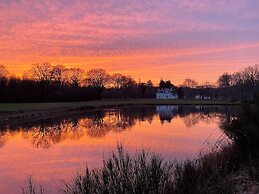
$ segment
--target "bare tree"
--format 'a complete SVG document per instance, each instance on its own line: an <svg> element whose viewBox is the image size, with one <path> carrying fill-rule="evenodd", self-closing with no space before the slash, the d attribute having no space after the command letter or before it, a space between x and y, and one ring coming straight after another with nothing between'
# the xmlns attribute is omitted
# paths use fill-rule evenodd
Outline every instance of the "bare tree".
<svg viewBox="0 0 259 194"><path fill-rule="evenodd" d="M8 72L5 67L5 66L0 64L0 78L3 78L7 76Z"/></svg>
<svg viewBox="0 0 259 194"><path fill-rule="evenodd" d="M52 77L52 68L51 64L47 63L40 63L42 64L36 63L38 64L33 64L32 68L31 69L31 75L34 80L42 82L45 81L50 81Z"/></svg>
<svg viewBox="0 0 259 194"><path fill-rule="evenodd" d="M239 92L239 100L242 101L243 95L243 87L244 81L243 74L239 72L236 72L232 74L231 77L231 86L233 86L237 92L238 90Z"/></svg>
<svg viewBox="0 0 259 194"><path fill-rule="evenodd" d="M37 64L33 64L33 65L30 71L31 79L32 79L39 82L40 84L41 96L43 101L46 101L49 93L50 93L51 89L50 84L51 86L52 72L52 65L49 63L39 63Z"/></svg>
<svg viewBox="0 0 259 194"><path fill-rule="evenodd" d="M92 69L87 72L87 75L86 82L88 86L95 88L98 94L98 98L101 99L101 94L103 90L104 90L106 86L109 82L110 81L110 77L106 72L105 70L101 69Z"/></svg>
<svg viewBox="0 0 259 194"><path fill-rule="evenodd" d="M196 88L198 84L195 80L188 78L186 79L185 79L182 85L184 86L182 87L195 88Z"/></svg>
<svg viewBox="0 0 259 194"><path fill-rule="evenodd" d="M206 81L200 85L200 87L205 88L216 88L215 84L211 83L207 81Z"/></svg>
<svg viewBox="0 0 259 194"><path fill-rule="evenodd" d="M231 85L231 75L229 73L225 73L221 75L218 79L218 83L219 87L227 88L228 87Z"/></svg>
<svg viewBox="0 0 259 194"><path fill-rule="evenodd" d="M137 84L134 80L134 79L129 76L124 76L122 82L123 83L122 86L123 92L126 99L128 96L129 89L133 87L133 86Z"/></svg>
<svg viewBox="0 0 259 194"><path fill-rule="evenodd" d="M64 81L64 73L66 70L66 68L62 65L57 65L53 67L51 71L51 78L54 83L58 84L62 84Z"/></svg>
<svg viewBox="0 0 259 194"><path fill-rule="evenodd" d="M110 77L110 79L112 84L115 89L124 89L132 86L133 84L134 86L134 81L130 76L126 76L118 73L114 74Z"/></svg>
<svg viewBox="0 0 259 194"><path fill-rule="evenodd" d="M238 86L242 84L243 84L243 78L242 73L238 72L236 72L231 75L230 85L234 86Z"/></svg>
<svg viewBox="0 0 259 194"><path fill-rule="evenodd" d="M111 75L111 80L112 84L115 89L120 89L122 88L124 84L125 76L119 73L118 73Z"/></svg>
<svg viewBox="0 0 259 194"><path fill-rule="evenodd" d="M4 96L2 93L2 88L6 87L8 81L7 78L8 72L5 67L6 66L0 65L0 98L1 100L2 96Z"/></svg>
<svg viewBox="0 0 259 194"><path fill-rule="evenodd" d="M31 70L27 70L23 72L22 75L22 80L34 80L32 75L32 71Z"/></svg>
<svg viewBox="0 0 259 194"><path fill-rule="evenodd" d="M231 93L229 88L231 85L231 74L227 73L223 73L221 76L220 75L218 79L217 83L218 81L218 85L221 89L222 87L222 91L224 92L225 99L231 100L230 99L230 95Z"/></svg>
<svg viewBox="0 0 259 194"><path fill-rule="evenodd" d="M246 67L243 71L242 73L243 73L244 80L248 83L249 83L254 86L255 84L256 86L256 84L259 79L259 65L257 64L258 65L250 66Z"/></svg>
<svg viewBox="0 0 259 194"><path fill-rule="evenodd" d="M65 82L72 86L76 87L80 86L80 85L82 82L84 78L84 72L85 74L84 70L83 70L79 68L68 68L70 69L65 69L64 74L64 78Z"/></svg>

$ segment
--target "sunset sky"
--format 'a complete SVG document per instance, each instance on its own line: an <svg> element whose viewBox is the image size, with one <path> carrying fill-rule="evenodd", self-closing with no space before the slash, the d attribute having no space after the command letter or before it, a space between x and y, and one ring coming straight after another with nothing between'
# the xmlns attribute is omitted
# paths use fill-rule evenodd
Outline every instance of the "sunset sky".
<svg viewBox="0 0 259 194"><path fill-rule="evenodd" d="M174 84L181 84L186 77L193 78L200 82L208 81L215 82L220 73L239 71L242 67L259 63L259 0L253 0L163 0L60 0L56 1L50 0L41 1L25 0L0 0L0 63L6 66L11 73L20 74L30 68L31 64L39 62L49 62L53 64L63 64L69 67L80 67L87 71L93 68L103 68L111 73L119 72L130 75L137 80L146 81L151 78L156 84L161 79L171 79Z"/></svg>

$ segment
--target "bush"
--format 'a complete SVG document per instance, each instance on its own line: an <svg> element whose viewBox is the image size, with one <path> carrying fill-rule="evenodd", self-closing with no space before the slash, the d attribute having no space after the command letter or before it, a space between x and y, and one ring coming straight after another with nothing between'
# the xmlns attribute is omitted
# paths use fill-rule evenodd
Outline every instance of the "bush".
<svg viewBox="0 0 259 194"><path fill-rule="evenodd" d="M171 189L172 183L172 169L170 164L164 161L157 155L149 153L143 151L131 157L126 153L121 145L118 145L118 154L112 153L111 157L103 160L103 166L99 169L95 169L91 170L87 166L84 175L77 175L73 180L72 184L65 184L65 193L75 193L73 194L82 193L142 193L169 193Z"/></svg>
<svg viewBox="0 0 259 194"><path fill-rule="evenodd" d="M203 156L196 160L189 160L183 163L177 162L165 162L160 156L153 153L142 151L132 156L125 152L122 146L118 145L118 153L112 153L111 157L103 160L102 168L90 170L87 166L84 174L77 174L74 178L71 184L64 183L65 186L64 193L82 194L89 193L108 193L112 194L119 193L174 193L178 194L187 193L231 193L234 191L235 185L227 179L227 175L232 172L237 168L237 163L239 155L235 147L229 146L221 149L220 151L211 153Z"/></svg>

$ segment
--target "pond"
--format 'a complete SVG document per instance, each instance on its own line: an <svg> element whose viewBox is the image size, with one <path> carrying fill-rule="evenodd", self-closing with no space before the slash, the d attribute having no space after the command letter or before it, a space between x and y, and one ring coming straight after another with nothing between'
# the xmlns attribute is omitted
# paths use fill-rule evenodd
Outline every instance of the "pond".
<svg viewBox="0 0 259 194"><path fill-rule="evenodd" d="M0 133L0 193L21 193L21 187L27 185L28 176L31 175L37 184L43 185L47 193L60 193L61 180L69 181L76 173L84 170L86 163L91 167L98 167L102 162L103 157L107 156L113 150L115 150L118 143L122 143L130 153L143 148L160 154L165 158L169 160L175 159L180 160L192 159L199 156L200 152L205 152L215 145L221 145L229 139L220 127L225 120L235 117L239 107L221 106L134 106L130 107L125 107L105 109L97 109L77 115L62 118L48 119L24 123L19 125L9 125L1 128Z"/></svg>

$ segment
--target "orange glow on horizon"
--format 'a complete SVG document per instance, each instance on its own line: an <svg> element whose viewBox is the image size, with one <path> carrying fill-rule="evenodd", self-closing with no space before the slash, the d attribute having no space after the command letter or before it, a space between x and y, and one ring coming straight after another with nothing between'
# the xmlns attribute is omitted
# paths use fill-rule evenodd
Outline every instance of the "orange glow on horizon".
<svg viewBox="0 0 259 194"><path fill-rule="evenodd" d="M208 49L204 48L199 49L195 48L191 49L186 49L179 51L175 50L157 51L147 51L134 54L115 56L93 56L71 57L67 56L53 57L47 57L39 62L35 57L36 62L30 61L27 58L28 62L18 61L12 61L13 64L7 65L8 71L12 74L20 77L30 69L34 63L49 62L53 65L61 64L67 67L79 67L86 71L96 68L103 68L109 73L120 73L132 76L136 81L140 80L144 82L151 79L156 85L162 77L164 79L169 79L173 81L173 83L178 85L182 83L186 77L192 78L201 83L207 81L215 83L219 75L225 72L226 65L224 60L212 61L209 62L205 61L200 62L184 60L178 62L178 58L187 58L191 56L216 54L214 53L237 52L246 49L259 49L259 43L253 43L255 44L239 45L235 47L215 48ZM229 68L228 72L238 71L246 65L245 60L240 62L234 61L235 62L229 61ZM172 58L172 62L163 62L169 58ZM205 66L208 62L212 66ZM177 63L173 63L174 59Z"/></svg>

